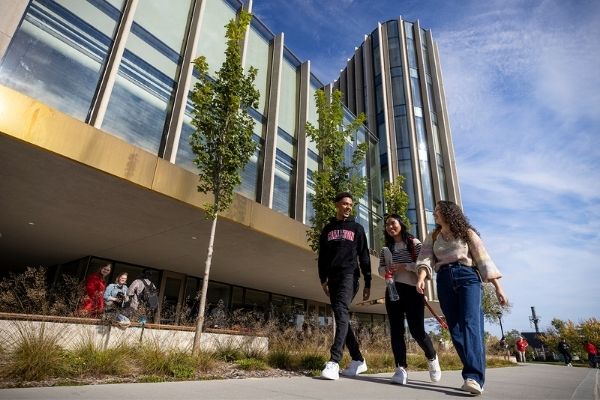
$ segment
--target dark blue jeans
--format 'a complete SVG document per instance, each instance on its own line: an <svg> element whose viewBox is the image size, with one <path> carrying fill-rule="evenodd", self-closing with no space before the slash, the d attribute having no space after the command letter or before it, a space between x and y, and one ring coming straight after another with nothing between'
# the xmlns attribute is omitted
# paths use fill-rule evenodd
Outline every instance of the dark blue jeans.
<svg viewBox="0 0 600 400"><path fill-rule="evenodd" d="M462 379L472 378L479 383L483 388L485 380L485 365L484 324L483 311L481 306L482 292L482 285L478 274L474 268L457 263L451 263L439 270L437 274L437 288L440 305L446 319L454 346L463 364Z"/></svg>
<svg viewBox="0 0 600 400"><path fill-rule="evenodd" d="M342 275L333 279L329 278L328 283L331 305L334 314L336 326L334 340L330 350L331 355L330 360L338 363L342 360L344 344L347 346L352 360L363 360L358 343L349 322L350 317L349 310L350 305L358 290L359 285L357 276L353 275Z"/></svg>

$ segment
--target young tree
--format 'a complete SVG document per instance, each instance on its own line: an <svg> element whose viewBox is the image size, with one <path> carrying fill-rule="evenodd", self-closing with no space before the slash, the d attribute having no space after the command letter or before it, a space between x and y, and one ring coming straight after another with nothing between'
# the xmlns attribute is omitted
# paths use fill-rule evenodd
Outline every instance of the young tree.
<svg viewBox="0 0 600 400"><path fill-rule="evenodd" d="M366 189L366 178L360 176L359 171L360 165L365 159L368 148L368 142L360 143L354 151L351 160L344 159L346 142L351 140L365 121L365 117L362 113L348 125L344 125L344 111L339 90L334 90L330 99L323 90L318 90L315 95L318 117L318 128L309 123L306 124L307 135L315 143L322 161L320 169L313 174L315 185L315 194L311 196L313 207L315 212L311 220L311 229L307 231L307 238L312 250L318 253L319 247L319 237L323 228L331 217L335 215L334 197L338 192L345 191L351 192L356 201L364 196Z"/></svg>
<svg viewBox="0 0 600 400"><path fill-rule="evenodd" d="M202 288L200 294L200 304L192 353L197 354L200 349L200 342L205 315L206 295L209 278L218 215L229 207L233 198L233 189L241 183L240 173L255 151L256 145L252 139L254 121L247 112L248 107L257 107L259 94L254 85L257 70L251 67L245 75L241 62L240 44L252 17L248 12L241 12L237 21L233 20L228 23L226 34L227 41L226 58L214 80L208 76L208 64L203 56L196 59L194 65L200 77L194 88L192 95L194 106L192 125L196 128L190 138L190 143L195 156L194 162L199 170L199 178L198 191L212 194L212 203L204 205L207 216L212 222Z"/></svg>
<svg viewBox="0 0 600 400"><path fill-rule="evenodd" d="M512 307L512 304L508 303L504 305L500 305L497 299L494 286L490 283L483 284L482 307L484 315L485 320L491 323L498 323L500 322L499 318L509 313Z"/></svg>
<svg viewBox="0 0 600 400"><path fill-rule="evenodd" d="M390 214L394 213L400 215L405 225L406 225L409 230L411 226L407 213L409 204L409 199L408 195L404 190L405 177L402 175L398 175L395 179L393 183L385 182L384 187L384 197L386 208L386 213Z"/></svg>

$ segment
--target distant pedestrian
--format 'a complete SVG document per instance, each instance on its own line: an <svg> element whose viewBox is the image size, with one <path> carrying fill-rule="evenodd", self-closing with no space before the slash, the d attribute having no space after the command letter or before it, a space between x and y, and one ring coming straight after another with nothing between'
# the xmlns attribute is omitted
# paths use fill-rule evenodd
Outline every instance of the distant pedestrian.
<svg viewBox="0 0 600 400"><path fill-rule="evenodd" d="M519 358L519 362L524 363L526 362L526 350L528 346L528 341L524 338L522 336L518 336L518 337L515 343Z"/></svg>
<svg viewBox="0 0 600 400"><path fill-rule="evenodd" d="M350 364L341 374L348 376L355 376L367 370L367 365L360 351L359 344L350 323L350 305L359 288L359 279L361 270L363 275L365 284L362 298L366 301L370 298L371 275L370 257L364 228L352 218L353 198L349 192L337 193L335 200L336 214L323 229L320 236L318 262L319 277L323 290L330 300L335 319L335 331L334 340L330 350L330 358L321 373L322 378L332 380L339 380L339 362L342 360L344 345L348 348L351 358Z"/></svg>
<svg viewBox="0 0 600 400"><path fill-rule="evenodd" d="M479 235L471 225L459 206L451 201L438 201L434 211L436 226L435 230L425 238L417 263L418 279L416 286L418 292L423 294L425 290L425 279L431 279L433 271L437 272L437 291L441 308L446 319L454 346L463 364L462 376L464 380L461 390L478 395L483 393L486 363L484 337L484 319L481 305L482 281L492 283L495 288L496 296L500 305L506 304L507 299L500 282L502 275L488 254Z"/></svg>
<svg viewBox="0 0 600 400"><path fill-rule="evenodd" d="M590 367L593 368L598 368L598 364L597 351L596 346L590 341L584 341L584 348L588 355L588 359Z"/></svg>
<svg viewBox="0 0 600 400"><path fill-rule="evenodd" d="M561 338L561 339L557 347L558 350L562 355L564 359L565 365L569 367L572 367L572 356L570 351L570 347L569 345L564 338Z"/></svg>

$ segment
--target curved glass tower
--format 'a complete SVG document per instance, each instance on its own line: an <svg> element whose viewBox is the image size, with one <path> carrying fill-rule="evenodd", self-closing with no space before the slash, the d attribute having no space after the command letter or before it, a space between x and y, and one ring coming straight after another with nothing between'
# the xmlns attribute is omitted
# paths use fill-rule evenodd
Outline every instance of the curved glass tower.
<svg viewBox="0 0 600 400"><path fill-rule="evenodd" d="M355 114L362 112L366 113L368 127L379 138L379 151L382 179L393 182L399 175L405 176L405 190L410 197L409 217L417 235L422 238L434 227L433 212L436 201L449 199L461 203L441 74L437 47L430 32L421 28L418 21L413 23L398 18L378 25L357 49L334 85L344 93L345 104Z"/></svg>

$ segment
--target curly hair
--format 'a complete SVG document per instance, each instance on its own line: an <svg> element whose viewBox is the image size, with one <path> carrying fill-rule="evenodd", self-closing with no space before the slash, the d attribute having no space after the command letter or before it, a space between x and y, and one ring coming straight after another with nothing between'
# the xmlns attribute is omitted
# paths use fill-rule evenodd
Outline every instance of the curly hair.
<svg viewBox="0 0 600 400"><path fill-rule="evenodd" d="M413 240L414 236L409 232L400 215L393 213L385 216L385 221L392 218L398 221L401 227L401 231L400 233L402 242L406 243L407 249L411 255L414 253L414 245ZM393 251L395 242L394 238L388 234L385 228L384 229L385 246Z"/></svg>
<svg viewBox="0 0 600 400"><path fill-rule="evenodd" d="M441 215L446 223L448 224L451 232L455 238L461 239L466 243L470 243L468 232L469 228L479 236L479 232L470 224L469 220L458 205L451 201L438 201L437 206ZM437 224L434 232L438 232L441 230L441 226Z"/></svg>

